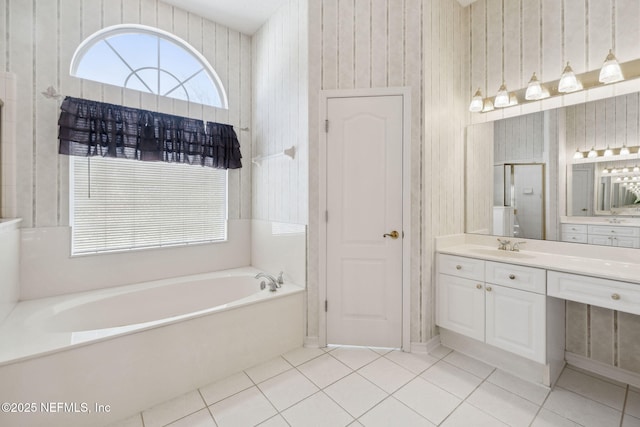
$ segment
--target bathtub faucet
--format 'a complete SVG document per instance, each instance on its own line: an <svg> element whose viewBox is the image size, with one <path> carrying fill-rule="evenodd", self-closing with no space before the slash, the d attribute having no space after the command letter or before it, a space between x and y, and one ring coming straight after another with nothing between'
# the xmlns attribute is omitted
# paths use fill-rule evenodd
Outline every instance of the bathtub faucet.
<svg viewBox="0 0 640 427"><path fill-rule="evenodd" d="M278 289L282 286L279 284L277 279L270 275L265 273L259 272L255 277L256 279L263 278L267 279L269 287L270 292L274 292ZM259 284L261 289L265 289L266 285L265 281L263 281Z"/></svg>

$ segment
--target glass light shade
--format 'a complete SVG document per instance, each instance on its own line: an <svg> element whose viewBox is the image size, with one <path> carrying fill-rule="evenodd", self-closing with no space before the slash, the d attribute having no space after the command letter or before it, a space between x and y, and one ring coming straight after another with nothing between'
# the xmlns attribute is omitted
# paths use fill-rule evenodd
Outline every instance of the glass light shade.
<svg viewBox="0 0 640 427"><path fill-rule="evenodd" d="M541 85L534 72L528 84L525 95L525 100L540 100L543 96L543 90Z"/></svg>
<svg viewBox="0 0 640 427"><path fill-rule="evenodd" d="M562 75L560 79L558 88L558 92L563 93L567 93L576 91L582 88L578 81L573 71L568 62L566 66L563 71Z"/></svg>
<svg viewBox="0 0 640 427"><path fill-rule="evenodd" d="M590 158L594 158L598 156L597 152L595 150L593 146L592 148L588 153L587 157Z"/></svg>
<svg viewBox="0 0 640 427"><path fill-rule="evenodd" d="M612 174L617 174L618 172L619 171L615 168L614 167L611 171Z"/></svg>
<svg viewBox="0 0 640 427"><path fill-rule="evenodd" d="M610 50L600 71L599 77L599 81L606 84L620 81L624 79L620 66L615 56L611 50Z"/></svg>
<svg viewBox="0 0 640 427"><path fill-rule="evenodd" d="M613 151L608 145L606 149L604 152L603 156L605 157L609 157L613 156Z"/></svg>
<svg viewBox="0 0 640 427"><path fill-rule="evenodd" d="M494 106L493 102L489 99L486 99L484 103L484 107L482 111L485 112L489 112L494 110Z"/></svg>
<svg viewBox="0 0 640 427"><path fill-rule="evenodd" d="M576 151L573 156L573 159L580 159L584 158L584 154L578 149L576 149Z"/></svg>
<svg viewBox="0 0 640 427"><path fill-rule="evenodd" d="M636 166L634 166L633 171L634 172L640 172L640 167Z"/></svg>
<svg viewBox="0 0 640 427"><path fill-rule="evenodd" d="M508 92L504 83L500 86L500 87L497 94L495 98L494 105L497 108L501 108L506 107L510 105L510 97Z"/></svg>
<svg viewBox="0 0 640 427"><path fill-rule="evenodd" d="M628 167L624 167L622 170L623 173L628 173L629 171Z"/></svg>
<svg viewBox="0 0 640 427"><path fill-rule="evenodd" d="M484 106L484 102L480 89L478 89L473 96L469 107L469 111L472 112L480 112L483 110Z"/></svg>
<svg viewBox="0 0 640 427"><path fill-rule="evenodd" d="M606 168L602 170L602 174L608 174L609 172L610 171Z"/></svg>
<svg viewBox="0 0 640 427"><path fill-rule="evenodd" d="M621 176L620 178L619 176L616 180L616 182L621 182L622 180Z"/></svg>
<svg viewBox="0 0 640 427"><path fill-rule="evenodd" d="M620 150L619 154L622 155L628 155L630 154L630 150L624 144Z"/></svg>

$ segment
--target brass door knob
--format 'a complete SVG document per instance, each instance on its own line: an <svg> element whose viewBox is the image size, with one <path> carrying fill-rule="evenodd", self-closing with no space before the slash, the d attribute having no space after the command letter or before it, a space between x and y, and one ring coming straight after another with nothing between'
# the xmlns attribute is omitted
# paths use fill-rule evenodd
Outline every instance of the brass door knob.
<svg viewBox="0 0 640 427"><path fill-rule="evenodd" d="M611 298L614 300L618 300L620 299L620 295L616 293L615 293L611 295Z"/></svg>
<svg viewBox="0 0 640 427"><path fill-rule="evenodd" d="M382 234L384 238L389 237L391 237L392 239L396 239L400 236L399 235L398 231L394 230L389 233Z"/></svg>
<svg viewBox="0 0 640 427"><path fill-rule="evenodd" d="M481 284L477 284L476 287L478 289L482 289L483 286Z"/></svg>

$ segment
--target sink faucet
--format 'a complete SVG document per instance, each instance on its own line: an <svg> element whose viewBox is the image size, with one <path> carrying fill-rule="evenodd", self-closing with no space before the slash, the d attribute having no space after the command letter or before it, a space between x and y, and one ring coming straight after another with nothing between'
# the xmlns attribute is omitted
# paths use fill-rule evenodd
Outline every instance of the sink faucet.
<svg viewBox="0 0 640 427"><path fill-rule="evenodd" d="M505 240L498 238L499 245L498 250L511 250L511 243L510 241L505 239Z"/></svg>
<svg viewBox="0 0 640 427"><path fill-rule="evenodd" d="M519 252L520 251L520 247L519 246L526 243L525 241L522 241L518 242L514 242L512 246L511 251Z"/></svg>
<svg viewBox="0 0 640 427"><path fill-rule="evenodd" d="M263 278L267 279L269 287L270 292L275 292L277 289L281 287L279 280L268 274L260 272L255 277L256 279ZM259 284L261 289L265 289L266 285L265 281L263 281Z"/></svg>

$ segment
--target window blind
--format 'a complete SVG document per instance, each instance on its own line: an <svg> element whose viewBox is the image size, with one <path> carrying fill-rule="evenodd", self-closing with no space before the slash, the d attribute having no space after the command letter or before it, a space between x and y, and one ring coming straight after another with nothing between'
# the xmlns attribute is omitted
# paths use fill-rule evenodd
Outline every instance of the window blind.
<svg viewBox="0 0 640 427"><path fill-rule="evenodd" d="M226 240L227 206L227 171L176 163L154 162L140 162L123 159L95 157L72 157L71 195L72 254L82 254Z"/></svg>

